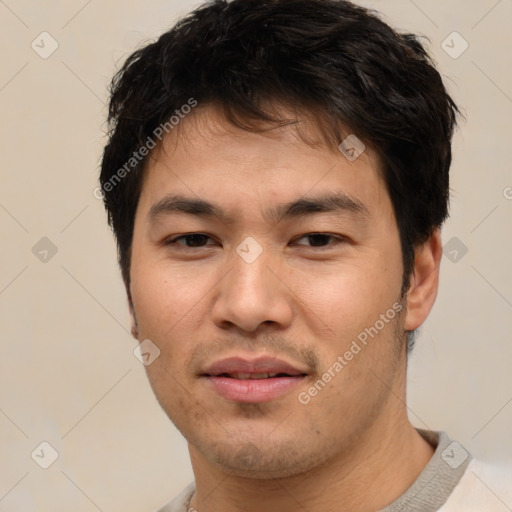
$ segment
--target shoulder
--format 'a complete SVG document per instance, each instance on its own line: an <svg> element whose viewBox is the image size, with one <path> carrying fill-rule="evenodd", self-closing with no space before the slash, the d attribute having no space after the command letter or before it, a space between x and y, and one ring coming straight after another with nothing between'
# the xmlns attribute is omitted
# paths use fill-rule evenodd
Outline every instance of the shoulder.
<svg viewBox="0 0 512 512"><path fill-rule="evenodd" d="M512 466L506 466L494 465L473 459L469 464L458 484L445 504L440 508L438 512L457 512L461 511L468 512L508 512L512 506Z"/></svg>
<svg viewBox="0 0 512 512"><path fill-rule="evenodd" d="M193 494L195 490L195 482L192 482L182 491L170 502L155 512L188 512L188 505Z"/></svg>

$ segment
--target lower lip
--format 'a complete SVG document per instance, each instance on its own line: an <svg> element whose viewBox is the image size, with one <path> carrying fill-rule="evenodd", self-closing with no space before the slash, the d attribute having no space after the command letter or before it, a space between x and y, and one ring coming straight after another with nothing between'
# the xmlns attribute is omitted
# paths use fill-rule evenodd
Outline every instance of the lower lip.
<svg viewBox="0 0 512 512"><path fill-rule="evenodd" d="M267 402L280 397L299 385L303 380L305 376L289 377L279 377L263 379L252 379L243 380L225 377L205 376L204 378L208 381L215 391L225 399L242 403L258 403Z"/></svg>

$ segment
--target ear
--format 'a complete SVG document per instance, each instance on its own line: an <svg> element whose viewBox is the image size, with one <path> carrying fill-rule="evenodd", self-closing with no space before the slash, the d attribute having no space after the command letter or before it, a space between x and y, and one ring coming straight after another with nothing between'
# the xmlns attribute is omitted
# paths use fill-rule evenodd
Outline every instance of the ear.
<svg viewBox="0 0 512 512"><path fill-rule="evenodd" d="M130 289L129 285L126 286L128 304L129 306L129 311L131 319L131 333L133 337L134 337L137 341L139 336L137 320L134 307Z"/></svg>
<svg viewBox="0 0 512 512"><path fill-rule="evenodd" d="M427 241L415 249L415 258L413 270L407 295L407 306L405 324L405 330L412 331L424 323L434 304L437 294L438 288L440 263L442 255L442 246L440 230L436 229Z"/></svg>

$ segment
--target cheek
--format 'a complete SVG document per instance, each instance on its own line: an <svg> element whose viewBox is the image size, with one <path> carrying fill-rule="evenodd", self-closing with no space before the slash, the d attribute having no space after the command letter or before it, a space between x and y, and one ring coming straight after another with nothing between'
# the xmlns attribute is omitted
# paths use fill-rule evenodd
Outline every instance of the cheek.
<svg viewBox="0 0 512 512"><path fill-rule="evenodd" d="M386 258L378 257L367 257L351 263L345 263L322 273L313 271L301 273L300 278L295 277L295 284L294 289L304 305L304 315L317 318L317 323L329 328L331 337L335 335L344 339L349 335L355 334L369 325L373 325L380 315L392 307L399 295L401 284L400 268L386 263Z"/></svg>
<svg viewBox="0 0 512 512"><path fill-rule="evenodd" d="M132 269L132 278L131 289L132 297L141 335L153 336L158 339L164 340L168 336L172 336L172 332L180 329L181 324L189 322L196 315L201 306L201 301L206 298L208 290L212 287L208 285L210 279L198 272L185 271L170 266L164 261L158 261L151 264L138 265L135 259Z"/></svg>

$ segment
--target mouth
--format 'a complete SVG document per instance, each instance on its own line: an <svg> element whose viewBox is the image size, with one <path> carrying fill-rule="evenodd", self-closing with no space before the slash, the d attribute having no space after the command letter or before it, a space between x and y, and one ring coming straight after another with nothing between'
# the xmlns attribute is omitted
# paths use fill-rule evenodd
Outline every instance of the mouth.
<svg viewBox="0 0 512 512"><path fill-rule="evenodd" d="M242 403L262 403L271 401L283 396L299 385L307 376L306 372L282 360L267 357L250 360L236 357L220 360L213 364L200 376L216 394L227 400Z"/></svg>
<svg viewBox="0 0 512 512"><path fill-rule="evenodd" d="M216 375L206 375L212 377L222 377L235 379L240 380L257 380L273 378L294 377L298 377L304 374L295 374L293 375L280 372L282 373L223 373Z"/></svg>

